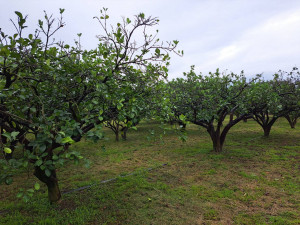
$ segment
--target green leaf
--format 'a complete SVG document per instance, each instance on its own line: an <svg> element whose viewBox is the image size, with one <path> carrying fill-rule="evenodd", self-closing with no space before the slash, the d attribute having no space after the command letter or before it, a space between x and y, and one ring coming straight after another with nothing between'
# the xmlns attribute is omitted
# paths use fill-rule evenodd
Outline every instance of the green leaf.
<svg viewBox="0 0 300 225"><path fill-rule="evenodd" d="M160 50L161 49L157 48L155 49L155 53L159 55L160 54Z"/></svg>
<svg viewBox="0 0 300 225"><path fill-rule="evenodd" d="M126 20L128 25L129 23L130 25L131 21L128 17Z"/></svg>
<svg viewBox="0 0 300 225"><path fill-rule="evenodd" d="M43 21L42 20L38 20L39 26L40 27L44 26L43 25Z"/></svg>
<svg viewBox="0 0 300 225"><path fill-rule="evenodd" d="M69 143L67 144L71 144L75 142L71 137L66 137L62 139L62 143L64 144Z"/></svg>
<svg viewBox="0 0 300 225"><path fill-rule="evenodd" d="M39 157L44 157L48 155L48 153L46 152L44 153Z"/></svg>
<svg viewBox="0 0 300 225"><path fill-rule="evenodd" d="M77 77L75 78L76 82L80 83L82 81L81 77Z"/></svg>
<svg viewBox="0 0 300 225"><path fill-rule="evenodd" d="M34 188L36 189L34 190L39 190L40 188L40 184L39 183L35 183Z"/></svg>
<svg viewBox="0 0 300 225"><path fill-rule="evenodd" d="M6 57L8 57L10 54L10 50L5 46L6 47L2 47L0 50L0 55Z"/></svg>
<svg viewBox="0 0 300 225"><path fill-rule="evenodd" d="M23 16L22 13L21 13L17 11L15 11L15 13L20 19L24 17Z"/></svg>
<svg viewBox="0 0 300 225"><path fill-rule="evenodd" d="M25 169L28 165L28 161L24 161L23 163L23 167L25 167Z"/></svg>
<svg viewBox="0 0 300 225"><path fill-rule="evenodd" d="M42 70L41 69L37 69L33 72L39 73L37 72L42 72Z"/></svg>
<svg viewBox="0 0 300 225"><path fill-rule="evenodd" d="M122 109L123 105L122 103L118 103L117 106L118 111L119 110Z"/></svg>
<svg viewBox="0 0 300 225"><path fill-rule="evenodd" d="M51 171L49 169L45 169L45 172L46 176L50 177L51 175Z"/></svg>
<svg viewBox="0 0 300 225"><path fill-rule="evenodd" d="M145 18L145 14L144 13L140 13L139 16L140 18L144 19Z"/></svg>
<svg viewBox="0 0 300 225"><path fill-rule="evenodd" d="M22 191L21 193L20 191L16 196L17 198L21 198L23 195Z"/></svg>
<svg viewBox="0 0 300 225"><path fill-rule="evenodd" d="M179 118L182 122L183 121L187 118L182 114L179 116Z"/></svg>
<svg viewBox="0 0 300 225"><path fill-rule="evenodd" d="M42 159L38 159L40 160L36 161L35 165L37 166L41 166L43 162Z"/></svg>
<svg viewBox="0 0 300 225"><path fill-rule="evenodd" d="M61 132L57 132L63 136L65 136L65 133L63 131L59 131Z"/></svg>
<svg viewBox="0 0 300 225"><path fill-rule="evenodd" d="M9 139L9 141L13 140L11 138L11 134L6 132L1 135Z"/></svg>
<svg viewBox="0 0 300 225"><path fill-rule="evenodd" d="M10 148L6 147L5 146L4 151L5 153L10 154L12 153L12 150Z"/></svg>
<svg viewBox="0 0 300 225"><path fill-rule="evenodd" d="M31 108L30 109L31 112L36 113L36 108L33 107Z"/></svg>
<svg viewBox="0 0 300 225"><path fill-rule="evenodd" d="M53 164L52 160L48 160L45 162L45 166L46 164L48 166Z"/></svg>
<svg viewBox="0 0 300 225"><path fill-rule="evenodd" d="M45 151L46 149L46 145L45 144L41 144L43 145L39 146L39 150L41 153Z"/></svg>
<svg viewBox="0 0 300 225"><path fill-rule="evenodd" d="M29 197L28 195L24 195L23 198L24 202L28 202L30 198Z"/></svg>
<svg viewBox="0 0 300 225"><path fill-rule="evenodd" d="M27 192L30 193L34 193L34 189L28 189Z"/></svg>

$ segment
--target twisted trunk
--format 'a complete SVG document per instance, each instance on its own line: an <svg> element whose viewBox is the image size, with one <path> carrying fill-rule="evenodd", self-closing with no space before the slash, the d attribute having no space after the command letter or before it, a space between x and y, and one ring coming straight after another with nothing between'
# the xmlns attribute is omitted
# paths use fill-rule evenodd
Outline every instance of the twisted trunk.
<svg viewBox="0 0 300 225"><path fill-rule="evenodd" d="M53 203L59 201L61 198L61 194L58 183L58 180L56 176L56 171L54 170L51 171L51 175L48 177L45 173L45 171L40 169L40 167L35 167L35 171L34 174L39 180L47 185L48 189L48 196L50 203Z"/></svg>
<svg viewBox="0 0 300 225"><path fill-rule="evenodd" d="M288 115L285 116L285 117L289 123L290 126L293 130L295 128L297 121L298 118L296 117L292 118Z"/></svg>
<svg viewBox="0 0 300 225"><path fill-rule="evenodd" d="M216 152L222 152L223 148L224 141L223 143L220 139L220 137L216 136L212 137L211 138L213 142L213 150Z"/></svg>
<svg viewBox="0 0 300 225"><path fill-rule="evenodd" d="M269 122L269 123L264 124L263 128L264 132L264 136L267 137L269 137L270 132L272 127L278 118L279 117L273 117Z"/></svg>
<svg viewBox="0 0 300 225"><path fill-rule="evenodd" d="M216 131L213 126L209 126L207 130L210 135L211 139L213 143L213 151L216 152L222 152L223 148L223 144L224 144L225 137L223 138L221 138L222 135L220 133L220 129L216 129Z"/></svg>
<svg viewBox="0 0 300 225"><path fill-rule="evenodd" d="M225 113L219 120L218 125L217 123L216 130L213 124L213 120L206 126L207 130L210 135L211 139L213 143L213 150L216 152L222 152L223 150L223 146L225 142L226 136L231 128L235 125L242 120L246 119L250 117L249 115L245 114L239 116L235 119L230 121L229 123L224 126L222 122L223 122L226 115ZM222 126L224 128L221 130Z"/></svg>
<svg viewBox="0 0 300 225"><path fill-rule="evenodd" d="M254 116L252 118L263 128L264 132L264 137L269 137L270 133L272 127L279 117L280 116L273 116L271 119L268 113L262 113L260 114L254 114Z"/></svg>

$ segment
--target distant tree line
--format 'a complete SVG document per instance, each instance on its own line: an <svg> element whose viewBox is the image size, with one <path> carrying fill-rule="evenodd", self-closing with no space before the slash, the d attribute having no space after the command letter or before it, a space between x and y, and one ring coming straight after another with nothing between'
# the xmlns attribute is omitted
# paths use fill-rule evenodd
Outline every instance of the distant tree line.
<svg viewBox="0 0 300 225"><path fill-rule="evenodd" d="M222 151L226 136L230 129L232 127L242 120L253 119L263 128L265 138L269 136L273 124L281 117L285 117L289 121L291 128L295 128L296 123L300 113L300 74L298 68L295 67L290 73L280 71L274 75L272 80L264 80L262 76L258 74L254 79L247 80L243 72L238 75L233 73L227 74L221 74L218 69L215 73L209 73L209 76L197 75L194 71L192 66L190 71L184 74L186 78L180 78L174 79L166 84L166 92L169 99L169 104L172 114L171 121L181 123L185 121L204 127L209 134L213 143L213 150L217 152Z"/></svg>

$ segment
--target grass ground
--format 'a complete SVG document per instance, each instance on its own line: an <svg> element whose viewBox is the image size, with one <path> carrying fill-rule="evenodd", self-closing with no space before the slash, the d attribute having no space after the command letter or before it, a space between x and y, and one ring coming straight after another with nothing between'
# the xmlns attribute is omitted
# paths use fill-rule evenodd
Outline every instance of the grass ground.
<svg viewBox="0 0 300 225"><path fill-rule="evenodd" d="M168 131L162 140L153 138L149 141L147 137L151 128L159 132L158 125L153 123L144 123L139 126L137 131L129 131L127 141L115 142L113 134L107 130L107 139L96 144L87 140L72 146L93 162L89 169L71 164L58 170L58 174L61 190L65 191L91 184L97 184L88 189L65 194L61 202L55 205L48 205L46 189L42 184L40 191L34 196L30 202L26 203L15 197L20 187L32 187L36 180L31 174L28 178L25 171L15 179L15 183L9 186L0 186L0 224L146 224L300 224L300 127L289 129L288 122L281 118L273 127L269 138L264 138L262 130L254 121L242 122L231 129L226 139L224 152L219 154L211 152L212 145L208 135L204 129L191 125L187 126L188 140L184 144L173 131ZM100 184L100 181L108 179L118 177L115 181ZM131 176L120 177L119 175L127 175L134 172Z"/></svg>

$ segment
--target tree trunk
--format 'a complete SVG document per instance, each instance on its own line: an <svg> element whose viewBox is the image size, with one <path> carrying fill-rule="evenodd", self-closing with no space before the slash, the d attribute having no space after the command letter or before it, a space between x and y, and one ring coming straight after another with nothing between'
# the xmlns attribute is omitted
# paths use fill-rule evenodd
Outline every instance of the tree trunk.
<svg viewBox="0 0 300 225"><path fill-rule="evenodd" d="M40 167L35 167L35 171L34 174L39 180L47 185L48 189L48 196L50 203L56 202L60 200L61 198L61 193L59 188L58 181L56 176L56 172L55 170L51 171L51 175L49 176L50 177L46 176L45 171L41 170Z"/></svg>
<svg viewBox="0 0 300 225"><path fill-rule="evenodd" d="M269 136L271 129L272 125L271 127L268 123L268 125L263 127L264 132L264 136L266 137L270 137Z"/></svg>
<svg viewBox="0 0 300 225"><path fill-rule="evenodd" d="M116 131L115 132L116 141L119 141L119 131L118 130Z"/></svg>
<svg viewBox="0 0 300 225"><path fill-rule="evenodd" d="M297 122L297 118L295 118L292 123L291 128L295 129L296 124Z"/></svg>
<svg viewBox="0 0 300 225"><path fill-rule="evenodd" d="M292 118L288 115L286 116L285 117L289 123L291 128L294 129L297 122L297 117L293 118Z"/></svg>
<svg viewBox="0 0 300 225"><path fill-rule="evenodd" d="M213 143L213 151L216 152L222 152L223 146L224 141L221 140L221 136L219 131L216 131L212 128L211 128L207 130L209 132L211 139ZM217 130L219 130L218 128Z"/></svg>
<svg viewBox="0 0 300 225"><path fill-rule="evenodd" d="M233 120L234 116L234 114L232 113L230 113L230 122Z"/></svg>
<svg viewBox="0 0 300 225"><path fill-rule="evenodd" d="M264 131L264 135L265 137L269 137L270 132L272 127L276 121L279 117L273 117L268 123L264 123L262 126L262 127Z"/></svg>
<svg viewBox="0 0 300 225"><path fill-rule="evenodd" d="M220 138L215 138L217 139L213 139L213 150L216 152L222 152L223 147L223 143L222 145Z"/></svg>
<svg viewBox="0 0 300 225"><path fill-rule="evenodd" d="M126 140L127 139L127 135L128 127L126 127L122 128L121 132L122 131L121 135L123 140Z"/></svg>

